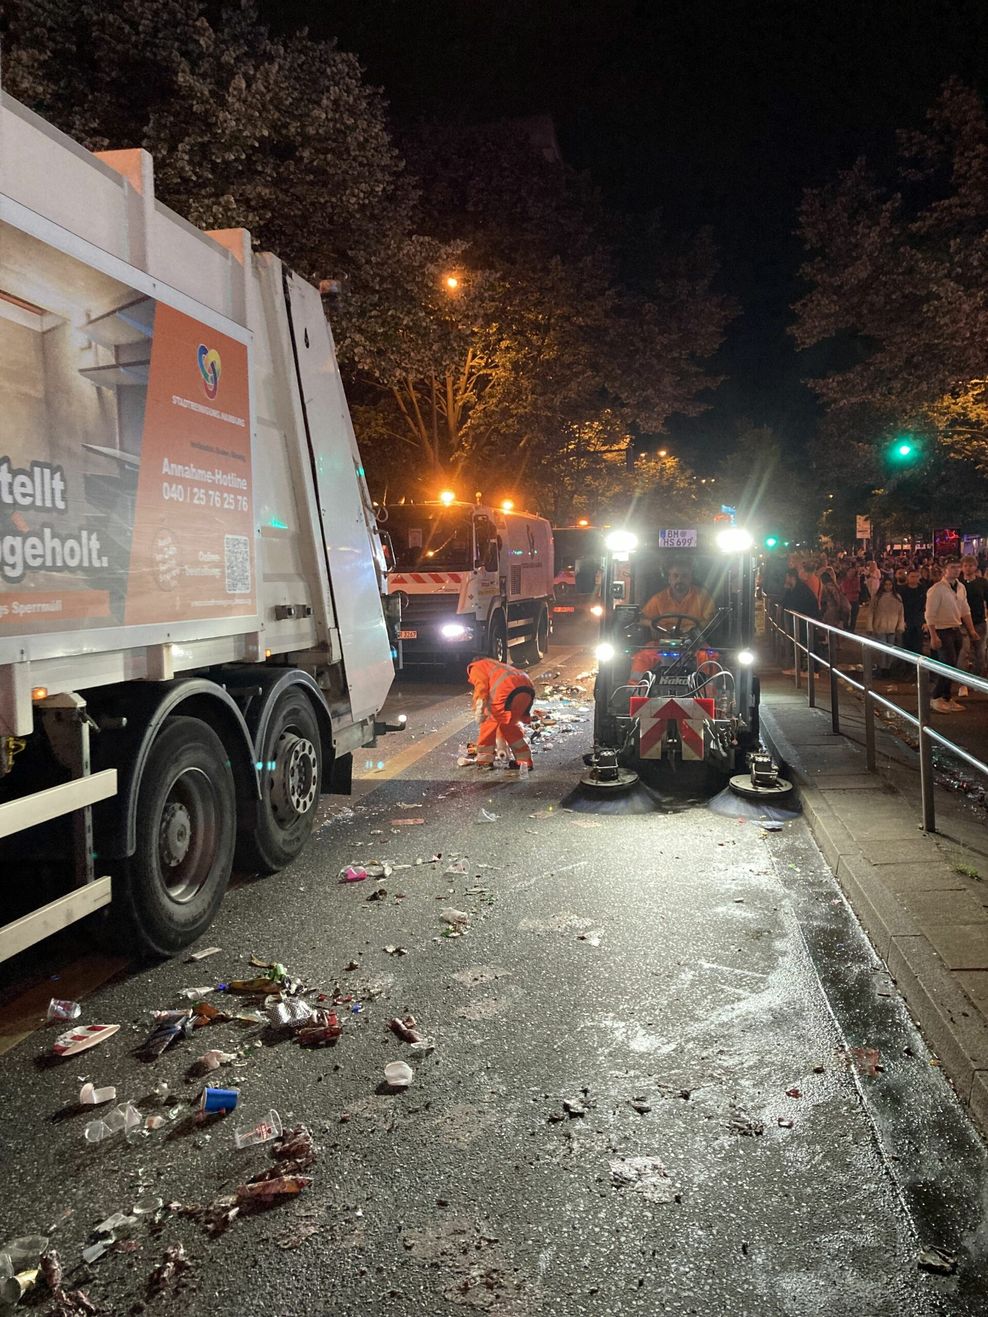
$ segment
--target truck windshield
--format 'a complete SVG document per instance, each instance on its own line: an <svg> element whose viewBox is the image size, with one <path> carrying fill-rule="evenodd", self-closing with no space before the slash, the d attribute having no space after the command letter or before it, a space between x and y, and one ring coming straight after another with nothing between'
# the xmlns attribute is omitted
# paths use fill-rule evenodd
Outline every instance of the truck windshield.
<svg viewBox="0 0 988 1317"><path fill-rule="evenodd" d="M398 505L388 509L388 518L382 528L389 533L394 551L395 567L411 569L420 567L455 570L472 570L474 562L472 519L460 509L446 509Z"/></svg>

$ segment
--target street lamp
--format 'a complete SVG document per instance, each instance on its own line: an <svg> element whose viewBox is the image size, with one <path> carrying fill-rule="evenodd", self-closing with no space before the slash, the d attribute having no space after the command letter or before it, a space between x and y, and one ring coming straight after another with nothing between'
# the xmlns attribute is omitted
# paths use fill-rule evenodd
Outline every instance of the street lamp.
<svg viewBox="0 0 988 1317"><path fill-rule="evenodd" d="M460 286L460 281L459 277L453 274L445 276L444 284L447 289L452 292L457 290Z"/></svg>

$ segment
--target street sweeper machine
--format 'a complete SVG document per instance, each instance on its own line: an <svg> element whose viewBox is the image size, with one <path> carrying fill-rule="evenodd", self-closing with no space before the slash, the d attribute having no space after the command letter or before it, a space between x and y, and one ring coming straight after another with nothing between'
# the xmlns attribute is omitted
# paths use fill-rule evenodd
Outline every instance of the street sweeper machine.
<svg viewBox="0 0 988 1317"><path fill-rule="evenodd" d="M685 781L719 787L728 779L733 790L764 800L791 791L759 742L759 687L755 664L755 575L750 534L737 526L719 524L636 533L623 528L609 533L602 562L604 611L596 655L599 667L595 687L594 749L587 756L583 785L609 792L633 787L640 779L651 785L668 784L673 774Z"/></svg>

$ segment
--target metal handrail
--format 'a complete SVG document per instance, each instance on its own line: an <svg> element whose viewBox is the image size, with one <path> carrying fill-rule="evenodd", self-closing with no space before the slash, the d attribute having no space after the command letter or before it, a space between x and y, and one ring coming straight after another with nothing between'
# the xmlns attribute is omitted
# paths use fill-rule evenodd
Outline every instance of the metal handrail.
<svg viewBox="0 0 988 1317"><path fill-rule="evenodd" d="M988 778L988 765L932 727L928 674L942 677L988 694L988 680L930 658L856 634L802 614L783 609L781 603L767 604L765 615L773 630L773 640L776 646L792 646L795 688L800 689L800 653L807 656L807 701L809 707L816 707L816 664L830 673L831 715L833 732L840 735L839 685L841 681L863 694L866 762L869 772L876 772L874 709L876 705L884 706L918 731L923 830L935 832L934 774L932 756L934 742L976 771ZM917 700L916 716L888 699L871 687L875 654L907 663L914 669ZM858 645L862 662L862 679L859 683L813 649L817 630ZM806 644L801 643L799 623L806 625ZM784 624L788 618L791 622L791 630Z"/></svg>

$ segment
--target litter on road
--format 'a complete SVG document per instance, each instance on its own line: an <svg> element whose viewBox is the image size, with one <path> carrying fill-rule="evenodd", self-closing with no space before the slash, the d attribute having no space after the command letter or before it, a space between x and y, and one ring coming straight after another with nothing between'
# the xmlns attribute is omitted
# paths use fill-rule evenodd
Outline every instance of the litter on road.
<svg viewBox="0 0 988 1317"><path fill-rule="evenodd" d="M59 1036L52 1048L52 1053L56 1056L66 1057L74 1055L100 1044L120 1030L120 1024L93 1024L79 1027Z"/></svg>

